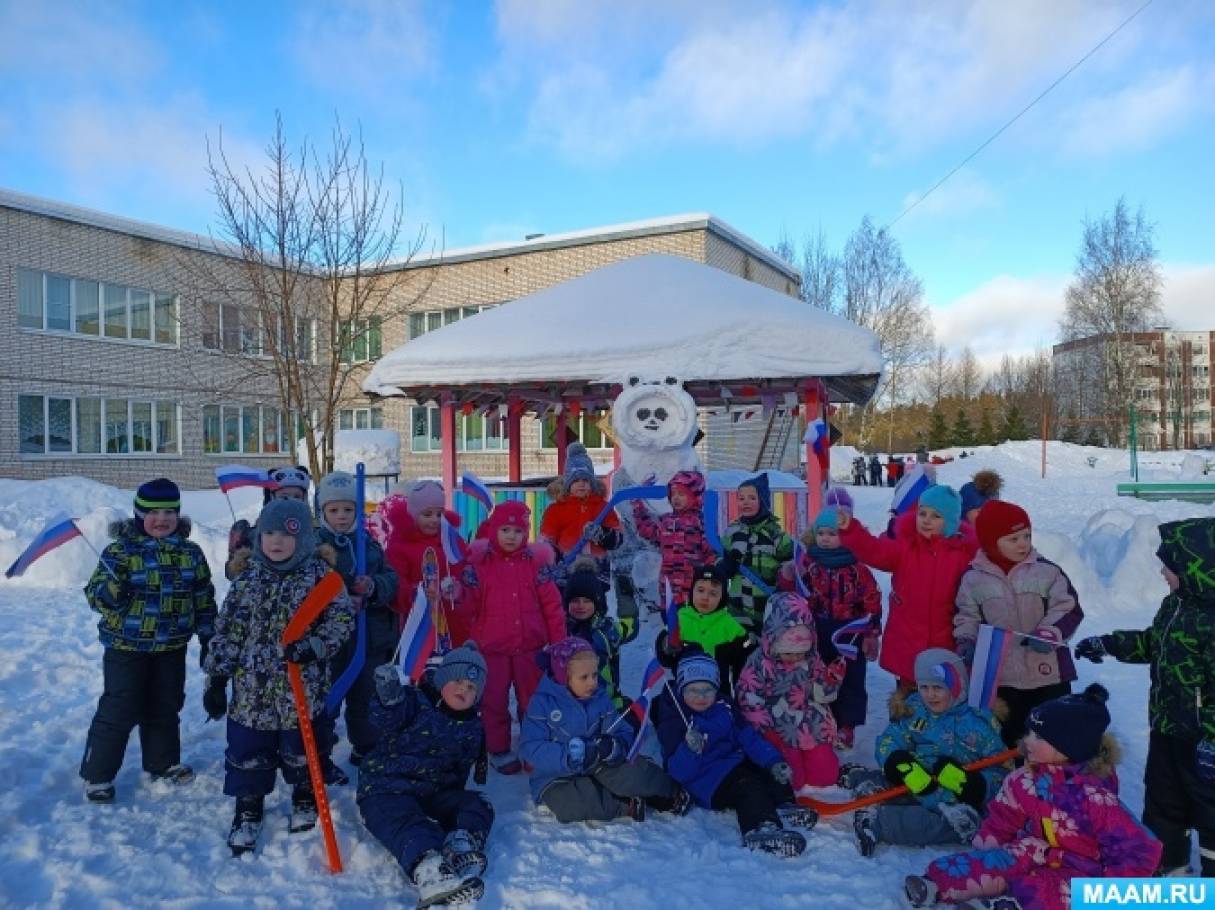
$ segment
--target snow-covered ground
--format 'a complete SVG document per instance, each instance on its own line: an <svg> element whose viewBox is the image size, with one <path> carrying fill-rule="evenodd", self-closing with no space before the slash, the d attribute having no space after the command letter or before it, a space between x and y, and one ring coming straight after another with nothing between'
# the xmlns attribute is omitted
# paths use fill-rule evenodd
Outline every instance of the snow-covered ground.
<svg viewBox="0 0 1215 910"><path fill-rule="evenodd" d="M199 773L195 782L179 790L151 784L139 771L138 738L133 735L113 806L86 805L77 772L85 734L101 688L101 646L80 589L96 561L90 548L77 539L42 559L21 580L0 581L0 907L123 907L168 904L181 907L369 907L412 902L413 893L392 859L361 829L351 787L330 790L346 872L337 878L326 873L319 833L287 836L283 788L270 799L262 846L254 856L233 861L224 843L232 802L222 795L223 727L205 722L195 648L192 643L186 707L182 715L183 754ZM525 779L490 774L489 793L497 811L483 907L799 907L811 900L822 907L898 907L902 876L921 867L936 851L883 847L871 861L860 858L852 843L849 816L824 821L810 834L807 854L792 862L742 851L732 818L697 810L681 820L658 815L644 824L561 825L531 805ZM1115 483L1126 478L1126 453L1052 443L1046 479L1040 479L1040 445L1028 441L986 449L937 469L940 481L958 486L981 467L995 468L1006 478L1005 497L1030 509L1038 547L1070 573L1088 615L1080 634L1147 625L1165 591L1154 555L1158 522L1215 513L1215 507L1178 502L1147 503L1115 496ZM55 512L68 510L95 547L104 545L108 522L128 513L131 494L75 477L41 482L0 481L0 568L8 565ZM1142 808L1141 773L1147 748L1146 667L1081 663L1081 685L1098 678L1110 688L1114 730L1124 744L1123 797L1136 813ZM185 493L185 508L213 567L221 567L231 515L220 493ZM870 721L860 732L852 759L869 761L892 683L884 672L870 670ZM625 691L634 691L658 626L653 616L624 655ZM1171 453L1141 458L1143 479L1175 479L1194 470L1195 460ZM887 489L852 488L861 519L881 525L891 495ZM238 491L232 496L238 516L256 515L258 491Z"/></svg>

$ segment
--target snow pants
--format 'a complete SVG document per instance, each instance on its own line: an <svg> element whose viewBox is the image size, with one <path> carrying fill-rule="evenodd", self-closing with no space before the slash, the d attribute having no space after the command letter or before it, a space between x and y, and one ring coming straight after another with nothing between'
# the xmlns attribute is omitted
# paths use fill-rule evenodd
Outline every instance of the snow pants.
<svg viewBox="0 0 1215 910"><path fill-rule="evenodd" d="M1191 849L1190 830L1197 830L1202 877L1215 876L1215 786L1200 779L1196 772L1195 743L1152 731L1150 735L1149 748L1144 775L1145 791L1145 805L1142 822L1163 844L1161 870L1170 870L1189 865Z"/></svg>
<svg viewBox="0 0 1215 910"><path fill-rule="evenodd" d="M485 728L487 749L492 755L507 752L511 749L511 721L509 709L509 695L513 684L517 706L517 719L521 722L528 704L540 681L542 672L532 653L514 655L484 654L488 672L482 703L482 716Z"/></svg>
<svg viewBox="0 0 1215 910"><path fill-rule="evenodd" d="M229 717L227 721L227 748L225 752L225 777L223 793L233 797L262 796L270 794L274 790L276 771L281 770L285 782L293 786L309 781L305 751L299 729L269 730L257 730L236 722Z"/></svg>
<svg viewBox="0 0 1215 910"><path fill-rule="evenodd" d="M793 772L792 786L795 790L807 785L814 787L834 786L839 776L839 758L831 743L821 743L809 749L801 749L788 745L780 735L770 729L765 735L766 739L779 750L784 761L789 764Z"/></svg>
<svg viewBox="0 0 1215 910"><path fill-rule="evenodd" d="M959 837L940 812L933 808L922 805L911 794L887 800L872 807L876 819L878 840L882 843L907 846L927 846L937 844L960 843ZM873 769L863 777L853 774L853 793L871 792L864 785L868 785L880 790L892 786L881 770Z"/></svg>
<svg viewBox="0 0 1215 910"><path fill-rule="evenodd" d="M113 781L122 765L131 730L138 726L143 769L151 774L160 773L180 762L179 714L185 699L186 647L160 652L139 652L106 648L103 657L104 688L88 733L79 775L88 783L101 783Z"/></svg>
<svg viewBox="0 0 1215 910"><path fill-rule="evenodd" d="M369 609L367 616L367 640L364 666L344 698L347 736L354 750L364 755L370 752L378 740L378 732L370 721L370 703L375 694L374 675L376 668L391 661L397 642L395 616L385 609ZM330 669L330 680L337 680L352 660L356 649L356 639L352 636L343 646ZM334 719L330 719L328 725L332 739L336 740Z"/></svg>
<svg viewBox="0 0 1215 910"><path fill-rule="evenodd" d="M1045 702L1071 693L1071 682L1061 682L1032 689L1020 689L1004 686L998 687L997 696L1006 703L1008 711L1007 716L1001 723L1001 737L1006 746L1013 747L1027 734L1026 723L1030 712L1039 705Z"/></svg>
<svg viewBox="0 0 1215 910"><path fill-rule="evenodd" d="M590 774L554 780L540 794L539 801L551 810L560 822L597 821L609 821L627 813L627 800L631 797L640 797L659 810L668 808L678 786L661 768L643 756L634 762L602 767Z"/></svg>
<svg viewBox="0 0 1215 910"><path fill-rule="evenodd" d="M863 725L866 719L868 699L866 687L866 677L867 661L861 656L854 660L846 660L846 670L835 701L830 703L830 708L839 727L854 728ZM851 620L840 620L829 617L816 617L815 622L819 654L826 664L836 659L838 652L831 640L831 634Z"/></svg>
<svg viewBox="0 0 1215 910"><path fill-rule="evenodd" d="M1100 875L1100 870L1085 872L1034 863L1031 858L1032 850L1021 851L997 848L971 850L938 858L930 864L925 876L934 882L940 890L939 901L948 902L1007 894L1017 899L1022 907L1037 910L1069 910L1071 878L1083 875Z"/></svg>
<svg viewBox="0 0 1215 910"><path fill-rule="evenodd" d="M777 810L779 806L795 801L791 787L776 782L768 772L748 760L744 760L726 775L712 797L711 808L716 811L732 810L736 813L739 829L744 836L766 822L782 825Z"/></svg>
<svg viewBox="0 0 1215 910"><path fill-rule="evenodd" d="M359 800L358 805L365 827L397 860L408 876L424 853L440 849L446 834L454 830L466 830L483 845L488 836L494 819L494 811L488 800L476 790L453 789L422 796L374 792Z"/></svg>

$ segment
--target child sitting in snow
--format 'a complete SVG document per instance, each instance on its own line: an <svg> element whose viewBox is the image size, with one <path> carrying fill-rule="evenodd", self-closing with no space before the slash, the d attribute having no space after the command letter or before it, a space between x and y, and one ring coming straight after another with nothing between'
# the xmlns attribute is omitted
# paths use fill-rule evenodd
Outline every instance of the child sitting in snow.
<svg viewBox="0 0 1215 910"><path fill-rule="evenodd" d="M482 710L491 762L500 774L517 774L523 767L511 750L510 691L513 685L520 723L543 673L535 659L544 647L567 637L560 593L552 579L553 550L545 543L527 544L531 518L530 509L520 501L499 502L481 528L465 559L459 608L470 622L470 637L478 643L489 669Z"/></svg>
<svg viewBox="0 0 1215 910"><path fill-rule="evenodd" d="M395 663L376 668L372 718L382 735L360 765L357 801L364 825L393 855L419 891L420 907L477 900L484 894L483 876L488 862L483 849L494 819L494 811L485 795L465 788L469 773L483 750L484 731L477 707L485 687L487 665L472 641L447 653L436 668L428 670L416 686L403 685Z"/></svg>
<svg viewBox="0 0 1215 910"><path fill-rule="evenodd" d="M661 554L661 576L670 583L672 598L678 603L685 603L691 593L693 568L712 562L716 557L706 538L702 505L705 488L704 476L698 471L680 471L675 474L667 486L671 512L656 517L640 499L633 503L635 524L640 537L657 546Z"/></svg>
<svg viewBox="0 0 1215 910"><path fill-rule="evenodd" d="M1066 644L1084 617L1070 580L1059 566L1041 557L1033 547L1029 515L1017 505L993 499L979 509L976 530L982 547L961 579L956 600L957 611L953 620L957 652L970 665L981 623L1028 635L1013 644L1001 666L997 694L1009 708L1001 733L1008 747L1022 739L1029 711L1038 704L1070 693L1077 672Z"/></svg>
<svg viewBox="0 0 1215 910"><path fill-rule="evenodd" d="M790 857L801 855L807 843L802 833L785 829L784 824L811 829L818 820L813 810L797 807L791 787L792 770L779 751L742 718L728 700L719 697L718 663L694 646L687 647L678 662L674 692L668 684L653 703L653 715L668 773L684 787L699 806L716 811L734 811L745 847Z"/></svg>
<svg viewBox="0 0 1215 910"><path fill-rule="evenodd" d="M690 602L678 609L678 638L673 642L667 630L660 631L654 644L658 660L665 667L673 670L685 646L695 645L718 662L721 695L731 698L733 686L754 646L749 643L748 634L724 606L729 577L727 563L719 562L699 567L695 570Z"/></svg>
<svg viewBox="0 0 1215 910"><path fill-rule="evenodd" d="M848 623L868 616L870 623L865 630L852 638L854 642L859 639L861 659L847 660L847 667L837 698L831 702L831 710L837 724L837 748L852 748L856 728L864 723L867 715L866 662L876 660L879 651L881 631L881 592L868 568L857 562L855 555L840 543L839 516L841 507L825 507L802 537L810 561L798 568L791 562L784 565L778 585L783 590L793 590L796 584L794 572L799 571L815 623L819 654L824 661L832 661L839 655L831 636Z"/></svg>
<svg viewBox="0 0 1215 910"><path fill-rule="evenodd" d="M606 551L617 549L622 541L620 522L614 511L610 511L600 525L593 523L607 503L604 485L596 476L594 464L582 443L574 443L568 448L565 472L549 490L553 500L545 510L541 520L540 536L556 549L558 562L584 538L588 541L579 553L594 559L594 567L605 589L610 585L610 570Z"/></svg>
<svg viewBox="0 0 1215 910"><path fill-rule="evenodd" d="M332 568L318 550L310 509L298 500L272 500L262 511L254 528L254 551L233 582L219 615L204 668L208 675L203 704L210 718L228 716L224 793L237 799L228 843L235 855L253 850L262 824L264 799L274 788L276 769L293 788L291 831L306 830L315 824L316 807L299 730L299 722L286 667L287 660L299 665L309 705L315 716L321 712L330 683L329 663L354 630L354 611L344 590L324 611L301 638L284 647L281 642L283 631L310 591ZM233 684L231 708L226 697L228 680Z"/></svg>
<svg viewBox="0 0 1215 910"><path fill-rule="evenodd" d="M607 821L626 816L642 822L647 806L682 814L690 807L690 799L662 769L642 756L628 763L626 756L634 737L634 729L615 708L600 683L598 659L588 641L571 636L552 645L548 651L548 669L531 700L521 728L520 754L531 767L530 785L534 801L549 808L560 822Z"/></svg>
<svg viewBox="0 0 1215 910"><path fill-rule="evenodd" d="M1151 684L1149 700L1150 735L1145 774L1144 823L1163 843L1162 873L1190 875L1191 829L1197 830L1202 877L1215 877L1215 667L1212 663L1215 642L1215 518L1200 518L1160 524L1161 543L1157 553L1169 591L1148 629L1118 631L1081 640L1074 649L1077 656L1099 663L1105 655L1128 663L1149 663Z"/></svg>
<svg viewBox="0 0 1215 910"><path fill-rule="evenodd" d="M197 633L204 655L213 631L216 608L210 570L201 548L190 540L190 519L180 516L180 491L174 482L161 478L140 485L134 499L134 518L111 526L110 531L115 540L106 547L84 591L90 607L102 616L97 628L103 649L104 690L89 729L79 775L85 780L86 797L93 802L110 802L115 798L114 779L120 769L132 727L139 726L143 768L154 778L180 785L193 779L193 769L181 763L178 715L185 698L186 651L190 638Z"/></svg>
<svg viewBox="0 0 1215 910"><path fill-rule="evenodd" d="M792 785L796 790L804 786L830 786L836 783L840 763L833 747L838 731L828 703L835 699L846 670L843 656L828 665L818 655L814 619L806 600L793 592L778 592L769 599L759 648L750 655L736 685L736 700L745 718L778 749L792 769Z"/></svg>
<svg viewBox="0 0 1215 910"><path fill-rule="evenodd" d="M894 537L874 537L858 520L842 512L838 516L841 544L853 552L861 563L893 574L886 627L878 664L898 677L898 685L907 693L915 688L914 657L931 646L954 650L953 621L958 584L979 546L969 525L960 522L961 503L958 495L950 486L934 485L921 494L917 509L907 511L897 519Z"/></svg>
<svg viewBox="0 0 1215 910"><path fill-rule="evenodd" d="M581 569L575 562L575 571L568 577L563 593L566 615L566 630L569 635L583 639L591 645L599 661L601 683L609 697L618 708L623 704L620 694L620 649L623 643L623 635L619 623L607 614L607 604L601 580L591 564Z"/></svg>
<svg viewBox="0 0 1215 910"><path fill-rule="evenodd" d="M286 466L270 471L269 476L273 486L263 489L263 506L274 499L294 499L307 502L310 478L306 469L301 466ZM225 576L230 582L239 571L236 567L244 565L252 551L253 529L247 520L241 519L235 522L229 532L228 545L228 556L225 566Z"/></svg>
<svg viewBox="0 0 1215 910"><path fill-rule="evenodd" d="M1117 745L1105 732L1111 719L1105 705L1109 693L1094 683L1081 695L1070 695L1041 704L1031 712L1024 746L1026 764L1008 776L992 801L971 850L935 859L924 875L906 878L906 896L913 907L933 906L942 901L953 907L1037 910L1068 910L1073 877L1146 877L1156 870L1162 846L1136 822L1117 797Z"/></svg>
<svg viewBox="0 0 1215 910"><path fill-rule="evenodd" d="M872 856L878 843L918 846L941 843L970 843L988 800L996 793L1007 771L1002 765L978 771L967 771L964 766L1004 750L998 724L989 712L967 705L968 678L962 659L948 650L936 648L923 651L915 660L918 691L907 696L895 691L890 700L890 724L876 740L876 756L880 771L851 766L842 771L839 782L861 796L892 786L905 785L910 792L907 796L858 810L854 815L854 830L861 856Z"/></svg>
<svg viewBox="0 0 1215 910"><path fill-rule="evenodd" d="M793 557L793 541L771 510L771 497L767 475L762 473L739 484L737 492L739 518L725 529L723 536L724 555L737 573L732 581L730 601L732 613L748 631L757 631L762 624L768 596L774 590L781 565Z"/></svg>

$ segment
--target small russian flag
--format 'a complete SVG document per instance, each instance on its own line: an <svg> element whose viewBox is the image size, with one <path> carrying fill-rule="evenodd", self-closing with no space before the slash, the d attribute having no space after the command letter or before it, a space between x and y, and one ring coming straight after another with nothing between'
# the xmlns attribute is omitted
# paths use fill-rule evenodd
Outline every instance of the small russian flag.
<svg viewBox="0 0 1215 910"><path fill-rule="evenodd" d="M65 513L59 513L52 518L44 528L8 569L5 574L6 578L19 577L40 557L74 538L83 536L81 531L75 525L73 519Z"/></svg>
<svg viewBox="0 0 1215 910"><path fill-rule="evenodd" d="M456 527L450 523L444 514L441 518L441 544L449 569L464 559L466 544Z"/></svg>
<svg viewBox="0 0 1215 910"><path fill-rule="evenodd" d="M494 506L494 498L488 487L472 473L466 473L462 475L461 490L466 494L482 504L488 512L492 511Z"/></svg>
<svg viewBox="0 0 1215 910"><path fill-rule="evenodd" d="M630 747L627 754L627 760L630 762L634 761L638 754L645 737L646 727L650 713L650 701L648 696L644 695L631 706L635 709L639 704L642 706L640 720L638 730L633 742Z"/></svg>
<svg viewBox="0 0 1215 910"><path fill-rule="evenodd" d="M820 417L808 423L802 442L810 445L815 453L820 456L824 454L829 431L825 420Z"/></svg>
<svg viewBox="0 0 1215 910"><path fill-rule="evenodd" d="M900 515L915 506L921 495L935 483L931 476L927 473L922 465L917 465L908 472L896 485L893 496L893 511Z"/></svg>
<svg viewBox="0 0 1215 910"><path fill-rule="evenodd" d="M668 635L668 643L670 647L677 648L681 646L678 612L681 606L674 598L669 580L664 578L664 585L667 603L664 616Z"/></svg>
<svg viewBox="0 0 1215 910"><path fill-rule="evenodd" d="M851 621L837 629L831 636L831 642L839 653L849 660L855 660L859 654L859 649L854 640L844 641L844 639L853 639L857 636L863 635L870 627L873 619L867 615Z"/></svg>
<svg viewBox="0 0 1215 910"><path fill-rule="evenodd" d="M1006 630L981 623L976 643L974 658L972 663L968 702L973 707L991 709L997 696L998 683L1000 674L1009 649L1013 642L1013 635Z"/></svg>
<svg viewBox="0 0 1215 910"><path fill-rule="evenodd" d="M416 682L421 679L427 661L435 649L436 637L430 606L427 599L423 583L419 583L413 605L402 633L398 662L402 673L411 681Z"/></svg>
<svg viewBox="0 0 1215 910"><path fill-rule="evenodd" d="M217 467L215 471L217 481L222 492L226 494L234 489L245 487L259 487L265 489L273 489L275 484L267 471L236 464L230 464Z"/></svg>

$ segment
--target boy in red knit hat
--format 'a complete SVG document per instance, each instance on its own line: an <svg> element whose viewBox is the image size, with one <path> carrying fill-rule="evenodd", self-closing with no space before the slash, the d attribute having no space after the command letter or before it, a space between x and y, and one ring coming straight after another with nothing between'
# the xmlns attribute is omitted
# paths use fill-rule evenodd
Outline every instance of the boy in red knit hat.
<svg viewBox="0 0 1215 910"><path fill-rule="evenodd" d="M961 580L957 595L954 628L958 654L970 665L981 622L1024 635L1012 647L999 673L998 694L1008 705L1008 716L1001 729L1005 743L1011 747L1024 735L1026 717L1035 706L1070 693L1077 674L1067 644L1084 616L1071 582L1059 566L1041 556L1033 547L1031 521L1024 509L1012 503L991 498L978 512L975 529L981 546Z"/></svg>

